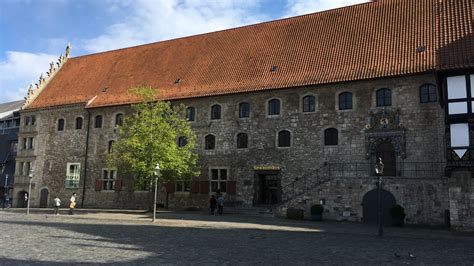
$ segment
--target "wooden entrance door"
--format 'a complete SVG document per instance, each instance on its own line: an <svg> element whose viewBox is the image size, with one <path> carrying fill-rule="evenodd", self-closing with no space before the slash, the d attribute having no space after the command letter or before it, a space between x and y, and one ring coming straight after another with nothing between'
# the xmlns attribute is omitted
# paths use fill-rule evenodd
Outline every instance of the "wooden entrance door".
<svg viewBox="0 0 474 266"><path fill-rule="evenodd" d="M379 208L378 206L379 202L378 195L378 189L375 189L368 192L364 195L362 204L363 208L363 222L367 224L377 224L379 219L378 212ZM395 197L387 190L382 189L381 194L382 214L383 224L388 225L392 223L391 219L390 210L396 203Z"/></svg>
<svg viewBox="0 0 474 266"><path fill-rule="evenodd" d="M48 206L48 201L49 193L48 189L44 188L43 188L40 193L40 208L47 208Z"/></svg>
<svg viewBox="0 0 474 266"><path fill-rule="evenodd" d="M383 175L386 176L396 176L396 156L394 148L392 144L388 143L381 143L377 148L376 156L377 156L376 160L377 162L377 158L382 158L383 164L384 164L384 168Z"/></svg>

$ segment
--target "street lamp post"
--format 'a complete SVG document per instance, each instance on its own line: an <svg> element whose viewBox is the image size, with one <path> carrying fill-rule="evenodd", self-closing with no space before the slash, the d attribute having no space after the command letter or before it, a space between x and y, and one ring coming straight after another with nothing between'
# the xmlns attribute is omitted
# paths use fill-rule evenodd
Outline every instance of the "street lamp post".
<svg viewBox="0 0 474 266"><path fill-rule="evenodd" d="M31 195L31 187L33 175L33 172L30 172L28 176L29 176L29 186L28 190L27 205L27 215L29 215L29 211Z"/></svg>
<svg viewBox="0 0 474 266"><path fill-rule="evenodd" d="M378 183L378 224L379 222L378 234L379 236L383 236L383 222L382 203L382 198L381 200L382 192L382 178L384 167L384 165L382 161L382 158L378 158L378 162L376 164L375 168L375 172L378 178L377 185Z"/></svg>
<svg viewBox="0 0 474 266"><path fill-rule="evenodd" d="M158 178L160 174L160 167L158 163L157 164L153 171L154 181L154 198L153 213L153 217L152 221L155 222L156 218L156 214L157 196L157 186Z"/></svg>

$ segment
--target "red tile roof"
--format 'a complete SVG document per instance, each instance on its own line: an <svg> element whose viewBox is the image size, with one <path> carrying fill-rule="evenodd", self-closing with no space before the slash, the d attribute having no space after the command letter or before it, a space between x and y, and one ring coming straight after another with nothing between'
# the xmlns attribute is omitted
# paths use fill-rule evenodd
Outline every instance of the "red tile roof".
<svg viewBox="0 0 474 266"><path fill-rule="evenodd" d="M380 0L378 1L291 18L205 34L73 58L69 59L47 86L28 108L37 108L86 102L97 96L88 107L125 104L137 101L126 92L130 87L148 85L163 91L166 99L186 98L312 85L383 77L457 68L474 67L473 15L474 4L472 0ZM270 71L272 66L278 66L276 71ZM107 92L101 92L104 87L108 88Z"/></svg>

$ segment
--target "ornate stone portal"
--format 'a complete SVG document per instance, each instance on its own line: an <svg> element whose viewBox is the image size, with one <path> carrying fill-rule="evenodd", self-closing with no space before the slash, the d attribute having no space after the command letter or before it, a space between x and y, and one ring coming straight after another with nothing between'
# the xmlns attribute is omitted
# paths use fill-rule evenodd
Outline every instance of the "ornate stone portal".
<svg viewBox="0 0 474 266"><path fill-rule="evenodd" d="M369 111L368 115L366 118L366 124L364 130L366 134L366 159L370 159L377 151L377 147L383 143L388 143L393 146L396 154L397 155L404 159L406 158L406 139L405 135L406 129L403 125L400 119L400 110L386 110L385 108L379 111Z"/></svg>

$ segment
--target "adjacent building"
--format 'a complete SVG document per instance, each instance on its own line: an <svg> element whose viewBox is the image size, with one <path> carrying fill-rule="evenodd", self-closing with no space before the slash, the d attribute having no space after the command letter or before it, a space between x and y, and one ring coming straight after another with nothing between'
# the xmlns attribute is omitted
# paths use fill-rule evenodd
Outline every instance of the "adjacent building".
<svg viewBox="0 0 474 266"><path fill-rule="evenodd" d="M17 101L0 104L0 199L4 199L7 194L10 198L14 183L15 165L15 159L18 147L18 134L20 122L20 115L19 111L24 102L25 101Z"/></svg>
<svg viewBox="0 0 474 266"><path fill-rule="evenodd" d="M385 165L382 194L386 221L390 219L388 211L395 203L404 207L409 223L439 225L450 223L459 228L472 228L474 224L474 185L472 181L474 166L473 140L474 76L473 2L468 0L451 1L445 0L380 0L363 4L238 28L73 58L69 58L69 47L58 63L58 70L53 63L46 78L41 78L36 88L30 88L23 110L19 138L27 141L26 149L22 144L17 158L15 188L17 205L31 180L33 188L31 198L32 206L49 206L52 193L64 198L77 191L83 207L137 208L145 207L149 196L147 189L134 186L133 177L121 174L119 169L107 169L104 159L118 137L117 128L132 111L129 105L139 100L127 92L130 87L145 85L155 88L162 99L187 106L186 116L197 135L201 175L165 186L159 200L173 208L206 207L210 194L224 192L228 206L267 206L283 214L289 206L309 210L312 204L322 203L325 208L325 217L330 219L372 222L376 220L377 185L373 170L377 158L382 158Z"/></svg>

